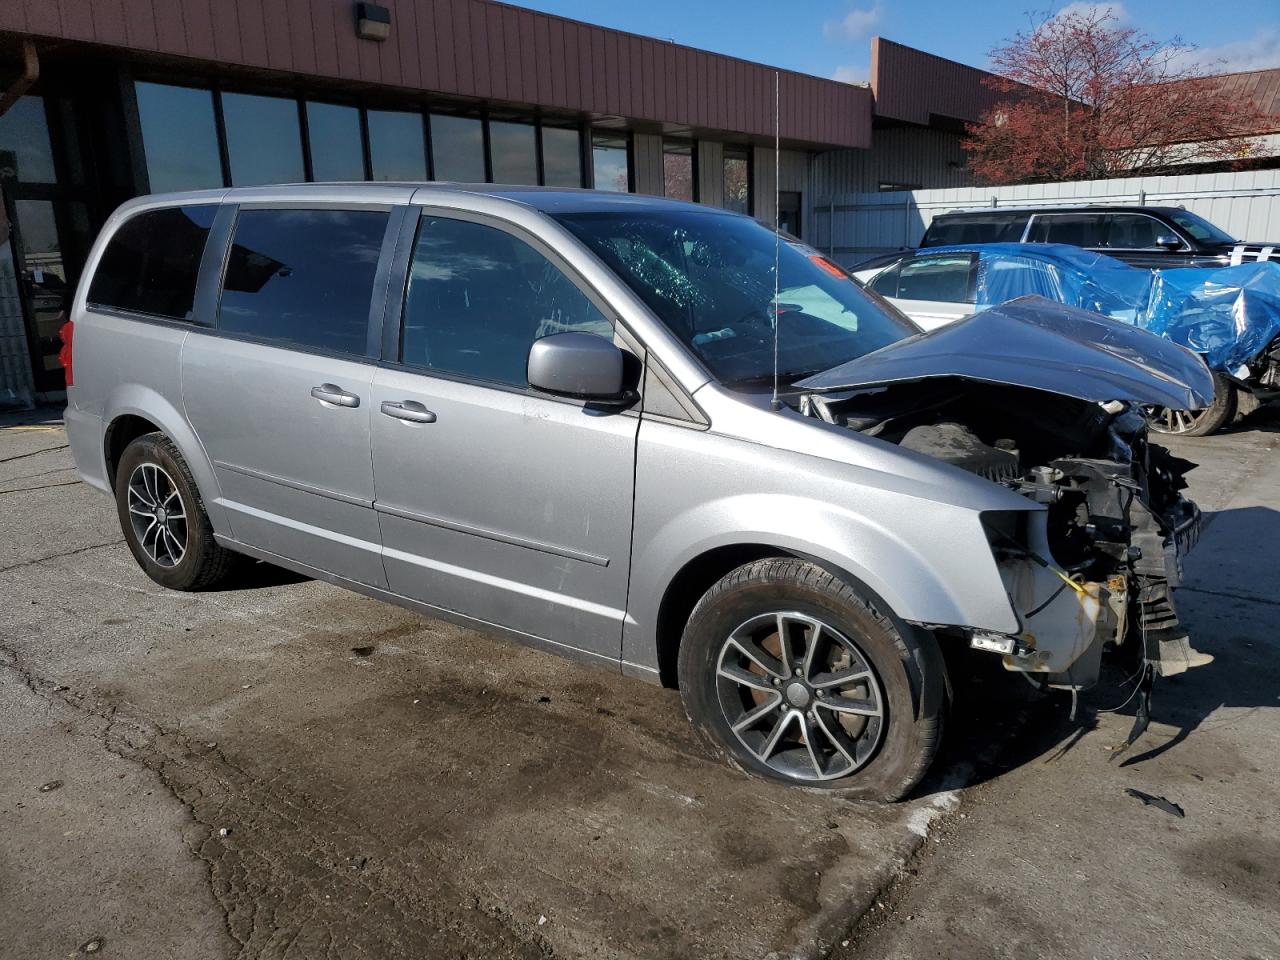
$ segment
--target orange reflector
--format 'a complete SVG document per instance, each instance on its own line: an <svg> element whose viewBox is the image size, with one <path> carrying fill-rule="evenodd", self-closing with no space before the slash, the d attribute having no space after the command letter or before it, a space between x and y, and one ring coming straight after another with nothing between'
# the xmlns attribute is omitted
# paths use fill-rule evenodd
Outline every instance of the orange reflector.
<svg viewBox="0 0 1280 960"><path fill-rule="evenodd" d="M839 279L849 280L848 275L839 267L826 258L819 255L812 255L809 258L814 264L829 274Z"/></svg>

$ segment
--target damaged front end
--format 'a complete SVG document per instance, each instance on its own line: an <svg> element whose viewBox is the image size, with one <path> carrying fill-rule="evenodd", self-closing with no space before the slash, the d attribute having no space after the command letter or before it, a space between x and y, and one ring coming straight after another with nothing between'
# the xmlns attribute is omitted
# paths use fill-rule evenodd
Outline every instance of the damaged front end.
<svg viewBox="0 0 1280 960"><path fill-rule="evenodd" d="M989 541L1019 626L1016 632L1000 634L953 625L929 625L939 632L961 635L973 647L1000 655L1006 669L1027 673L1044 685L1078 691L1097 682L1104 646L1128 652L1140 669L1139 688L1149 692L1151 677L1181 672L1200 660L1177 616L1172 593L1182 578L1182 558L1197 540L1201 513L1183 494L1186 473L1195 465L1150 442L1141 406L1157 396L1193 407L1212 389L1208 372L1194 355L1142 333L1138 348L1159 344L1153 357L1115 339L1102 359L1089 355L1088 344L1036 343L1044 317L1035 303L1021 305L1035 312L1030 333L1019 308L1001 308L868 356L869 364L823 373L799 386L819 388L799 396L800 412L962 468L1013 490L1042 506L1043 510L983 514ZM983 377L976 372L983 357L965 347L977 339L1009 347ZM1032 365L1016 365L1019 352L1043 357L1074 353L1043 376Z"/></svg>

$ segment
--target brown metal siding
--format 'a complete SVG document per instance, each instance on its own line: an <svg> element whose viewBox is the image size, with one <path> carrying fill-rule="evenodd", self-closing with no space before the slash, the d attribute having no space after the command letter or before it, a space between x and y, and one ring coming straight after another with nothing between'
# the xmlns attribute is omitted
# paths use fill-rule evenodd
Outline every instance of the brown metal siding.
<svg viewBox="0 0 1280 960"><path fill-rule="evenodd" d="M1261 113L1270 118L1260 126L1258 132L1271 132L1280 129L1280 68L1223 75L1212 80L1227 93L1240 98L1247 97L1251 98Z"/></svg>
<svg viewBox="0 0 1280 960"><path fill-rule="evenodd" d="M382 0L392 11L392 39L384 43L361 41L355 36L353 4L347 0L54 0L28 2L0 2L0 31L57 39L82 41L211 62L472 97L761 136L773 136L773 68L485 0ZM870 96L866 89L790 72L782 72L782 137L787 140L834 146L866 147L870 141Z"/></svg>
<svg viewBox="0 0 1280 960"><path fill-rule="evenodd" d="M872 39L871 87L875 98L874 109L877 116L923 125L929 124L931 115L970 121L977 121L982 114L1007 96L990 89L983 82L993 74L877 37Z"/></svg>

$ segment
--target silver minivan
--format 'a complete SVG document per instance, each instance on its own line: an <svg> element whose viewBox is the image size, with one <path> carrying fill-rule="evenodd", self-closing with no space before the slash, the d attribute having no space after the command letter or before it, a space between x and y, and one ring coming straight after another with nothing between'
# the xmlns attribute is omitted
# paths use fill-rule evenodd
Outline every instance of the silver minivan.
<svg viewBox="0 0 1280 960"><path fill-rule="evenodd" d="M1212 382L1197 357L1166 341L1047 301L1020 300L927 335L817 252L736 214L668 200L574 190L411 184L314 184L141 197L112 215L92 250L67 331L68 437L82 478L114 496L127 545L152 580L178 590L213 589L243 556L269 562L366 594L679 689L693 724L715 751L750 773L858 796L900 798L918 782L936 752L949 691L943 648L977 647L1040 686L1077 690L1096 682L1103 645L1116 645L1149 678L1180 669L1190 651L1171 597L1200 515L1180 494L1187 464L1148 442L1141 405L1202 408Z"/></svg>

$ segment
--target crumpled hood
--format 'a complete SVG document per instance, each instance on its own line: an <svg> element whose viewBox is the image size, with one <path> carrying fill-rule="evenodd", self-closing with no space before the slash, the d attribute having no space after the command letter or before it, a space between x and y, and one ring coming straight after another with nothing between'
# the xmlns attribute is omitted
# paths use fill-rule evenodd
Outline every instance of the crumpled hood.
<svg viewBox="0 0 1280 960"><path fill-rule="evenodd" d="M1087 311L1031 295L988 309L958 322L908 338L800 381L798 389L821 392L947 377L1027 387L1094 402L1118 400L1185 410L1204 409L1213 399L1213 379L1207 367L1195 353L1152 334Z"/></svg>

